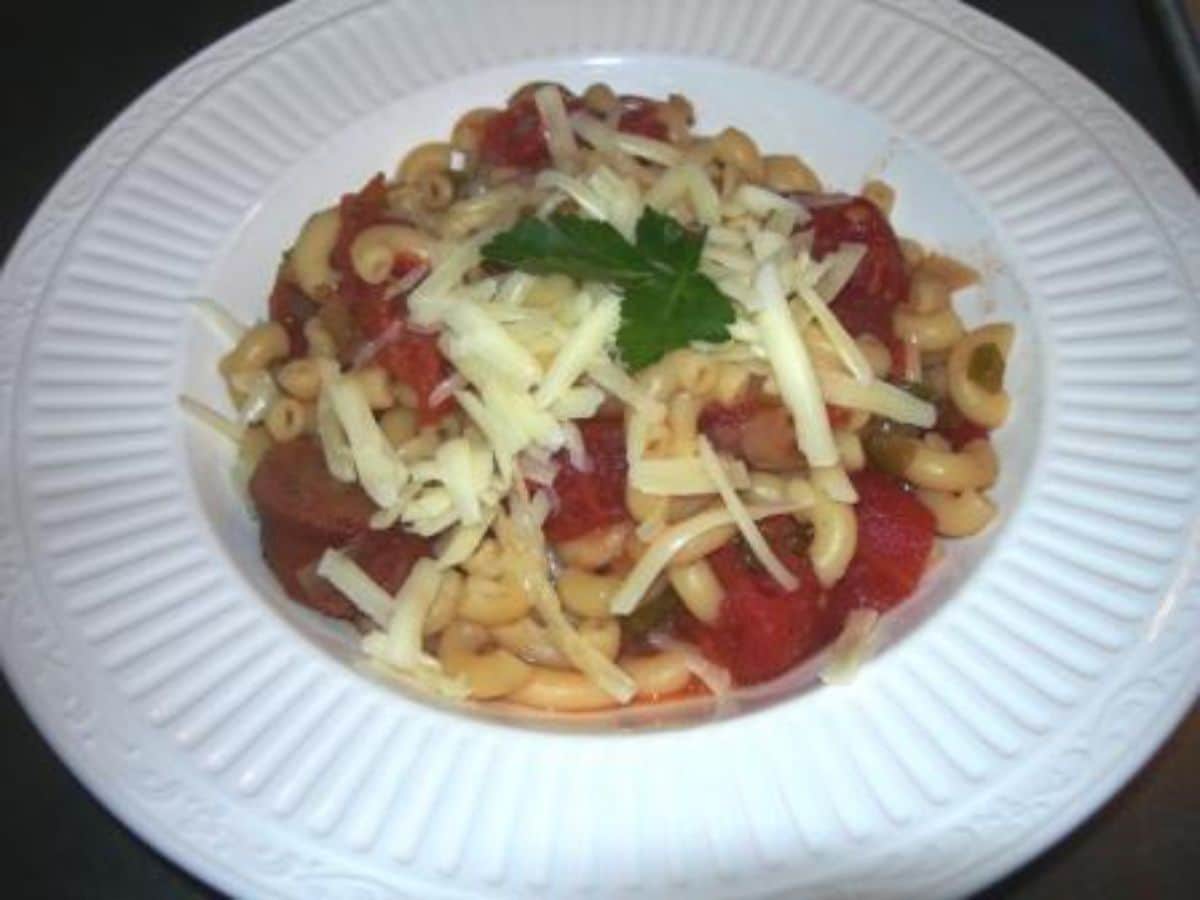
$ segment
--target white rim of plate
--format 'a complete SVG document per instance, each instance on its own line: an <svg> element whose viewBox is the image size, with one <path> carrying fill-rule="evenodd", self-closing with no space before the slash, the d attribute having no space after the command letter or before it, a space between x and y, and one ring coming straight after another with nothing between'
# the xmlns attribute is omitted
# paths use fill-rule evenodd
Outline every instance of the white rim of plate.
<svg viewBox="0 0 1200 900"><path fill-rule="evenodd" d="M0 282L0 432L9 461L0 477L3 660L11 685L56 750L111 810L181 864L236 895L358 897L611 893L846 896L955 895L984 885L1045 847L1101 804L1141 765L1190 705L1200 684L1197 500L1200 489L1200 204L1182 176L1124 112L1067 66L1016 33L958 2L635 2L306 2L280 9L225 38L164 79L104 131L55 186L11 253ZM883 114L962 177L1023 253L1022 269L1036 293L1048 392L1042 442L1023 506L967 596L865 678L861 692L819 693L747 718L682 731L616 736L504 731L375 693L328 660L300 652L281 624L240 599L235 579L221 571L172 467L180 446L171 355L183 325L181 298L253 206L266 177L253 154L287 163L376 104L438 79L525 58L603 53L701 56L796 75ZM279 62L282 49L364 45L406 20L422 36L426 57L381 85L364 82L372 55L308 81ZM202 138L223 113L208 101L228 88L273 99L336 97L298 145L262 146L229 114L216 125L228 144ZM200 175L180 189L196 200L186 229L137 198L155 183L162 154L183 154ZM133 221L139 243L119 245L107 227ZM538 34L506 26L517 15L538 16ZM713 760L749 757L756 765L716 769ZM185 665L203 673L190 686L174 680ZM1087 240L1044 238L1071 225ZM332 765L353 735L354 762ZM1031 584L1039 588L1040 609L1022 602Z"/></svg>

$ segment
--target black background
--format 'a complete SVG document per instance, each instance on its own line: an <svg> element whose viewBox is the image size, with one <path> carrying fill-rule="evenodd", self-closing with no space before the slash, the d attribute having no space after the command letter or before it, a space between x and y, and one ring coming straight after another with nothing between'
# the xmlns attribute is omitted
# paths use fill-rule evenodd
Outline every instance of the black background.
<svg viewBox="0 0 1200 900"><path fill-rule="evenodd" d="M102 127L161 76L209 43L276 5L262 0L209 0L200 3L116 4L38 4L27 1L0 10L0 89L3 95L0 250L5 253L53 181ZM0 783L6 811L0 818L0 861L5 895L14 897L111 898L159 897L210 898L216 895L157 854L102 809L55 758L3 684L0 688L0 736L4 749ZM1056 898L1069 896L1191 898L1199 875L1200 827L1196 773L1200 768L1200 732L1194 717L1138 779L1089 823L1030 866L988 891L987 898ZM1195 110L1190 109L1147 4L1130 0L976 0L976 5L1044 44L1093 79L1147 128L1195 185L1200 181L1200 151Z"/></svg>

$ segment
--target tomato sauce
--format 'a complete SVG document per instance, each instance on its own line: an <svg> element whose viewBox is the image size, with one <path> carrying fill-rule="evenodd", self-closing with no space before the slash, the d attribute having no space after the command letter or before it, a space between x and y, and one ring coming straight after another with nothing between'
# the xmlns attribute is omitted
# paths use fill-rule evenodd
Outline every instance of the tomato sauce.
<svg viewBox="0 0 1200 900"><path fill-rule="evenodd" d="M565 453L557 455L560 468L551 487L558 502L543 526L545 534L551 541L566 541L627 519L628 513L625 503L627 468L624 425L620 418L596 417L578 422L591 470L583 471L571 465Z"/></svg>
<svg viewBox="0 0 1200 900"><path fill-rule="evenodd" d="M870 201L862 197L850 198L841 203L827 203L816 195L799 195L800 201L821 199L809 207L813 232L813 257L818 261L845 242L865 244L867 251L852 277L830 304L831 309L853 337L869 332L889 345L894 334L891 321L893 308L907 297L909 281L898 240L885 215Z"/></svg>
<svg viewBox="0 0 1200 900"><path fill-rule="evenodd" d="M824 593L807 558L808 534L792 517L782 516L763 520L759 526L777 556L799 582L796 588L788 591L763 569L741 539L730 542L707 558L725 592L716 623L708 625L687 614L679 616L676 627L684 638L695 643L706 657L727 668L736 684L745 685L767 681L781 674L823 646L832 636L825 610Z"/></svg>
<svg viewBox="0 0 1200 900"><path fill-rule="evenodd" d="M617 122L617 130L661 141L668 140L668 131L666 124L658 114L660 103L651 99L633 95L625 95L620 98L622 110Z"/></svg>
<svg viewBox="0 0 1200 900"><path fill-rule="evenodd" d="M304 332L304 324L317 310L316 304L304 294L299 287L288 279L281 270L277 277L268 302L269 317L274 321L282 325L288 334L289 342L289 356L293 358L305 356L308 349L308 342Z"/></svg>
<svg viewBox="0 0 1200 900"><path fill-rule="evenodd" d="M932 514L902 483L888 475L872 470L863 470L850 477L860 498L855 508L858 524L857 547L845 574L832 588L830 613L839 628L849 611L859 608L868 608L883 612L898 604L915 590L926 567L934 542L934 519Z"/></svg>

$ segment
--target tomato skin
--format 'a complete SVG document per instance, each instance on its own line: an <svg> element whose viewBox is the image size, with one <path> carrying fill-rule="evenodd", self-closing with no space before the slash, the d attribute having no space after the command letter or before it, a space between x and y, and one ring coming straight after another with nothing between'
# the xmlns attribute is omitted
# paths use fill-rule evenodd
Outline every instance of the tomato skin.
<svg viewBox="0 0 1200 900"><path fill-rule="evenodd" d="M651 99L633 95L623 95L620 99L623 110L617 122L618 131L638 135L657 140L666 140L668 136L667 126L658 115L659 103Z"/></svg>
<svg viewBox="0 0 1200 900"><path fill-rule="evenodd" d="M484 124L479 150L482 161L493 166L508 166L526 170L537 170L549 164L550 158L546 135L535 103L530 97L516 102L489 118Z"/></svg>
<svg viewBox="0 0 1200 900"><path fill-rule="evenodd" d="M831 637L824 609L823 591L807 558L807 536L791 517L780 516L760 521L760 528L778 557L800 582L795 590L787 591L758 565L741 540L731 542L707 557L725 592L717 621L709 626L689 616L681 616L677 627L683 637L695 643L704 655L727 668L736 684L747 685L767 681L781 674L821 647Z"/></svg>
<svg viewBox="0 0 1200 900"><path fill-rule="evenodd" d="M934 543L934 519L932 513L898 481L878 471L866 469L852 475L851 479L860 498L856 508L858 534L856 551L843 577L832 589L830 613L839 627L848 613L856 608L868 608L883 612L898 604L915 590L925 570Z"/></svg>
<svg viewBox="0 0 1200 900"><path fill-rule="evenodd" d="M543 527L544 532L551 541L564 541L579 537L597 529L624 521L629 517L625 502L627 468L624 425L621 418L596 417L577 421L591 466L591 471L581 471L570 465L565 453L558 454L557 459L561 466L551 487L558 501Z"/></svg>
<svg viewBox="0 0 1200 900"><path fill-rule="evenodd" d="M387 191L383 173L378 173L357 192L343 195L339 204L340 224L336 242L330 256L331 265L346 277L356 278L351 258L350 249L354 240L363 230L384 220L387 216Z"/></svg>
<svg viewBox="0 0 1200 900"><path fill-rule="evenodd" d="M317 310L316 304L301 291L300 287L287 279L281 270L277 277L268 302L269 318L283 326L289 336L289 357L303 357L308 351L308 342L304 332L304 324Z"/></svg>
<svg viewBox="0 0 1200 900"><path fill-rule="evenodd" d="M873 203L863 197L853 197L843 203L815 204L810 207L813 232L813 257L818 261L845 242L865 243L867 252L850 280L829 306L852 336L869 333L888 344L893 337L892 309L907 298L909 281L899 242L886 217ZM819 195L800 195L801 202Z"/></svg>
<svg viewBox="0 0 1200 900"><path fill-rule="evenodd" d="M390 331L392 336L374 353L373 361L385 369L394 379L410 386L417 395L419 420L422 425L433 424L455 407L453 397L447 397L436 405L431 402L431 394L450 374L450 367L438 348L437 335L412 329L407 323L407 307L404 297L384 298L381 285L372 286L358 282L371 290L359 289L358 294L349 304L350 314L363 340L368 341L378 339ZM421 258L410 255L398 255L393 267L393 275L399 278L425 263Z"/></svg>

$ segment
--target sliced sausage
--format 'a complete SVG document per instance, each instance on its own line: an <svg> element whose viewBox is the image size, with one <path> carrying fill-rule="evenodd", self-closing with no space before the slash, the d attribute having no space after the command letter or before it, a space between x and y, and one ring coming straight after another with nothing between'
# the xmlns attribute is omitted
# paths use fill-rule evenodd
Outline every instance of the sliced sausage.
<svg viewBox="0 0 1200 900"><path fill-rule="evenodd" d="M376 507L358 483L346 484L338 481L328 472L322 451L315 439L306 436L272 446L261 459L250 481L249 491L260 517L282 528L301 531L326 540L326 546L341 546L365 530Z"/></svg>

